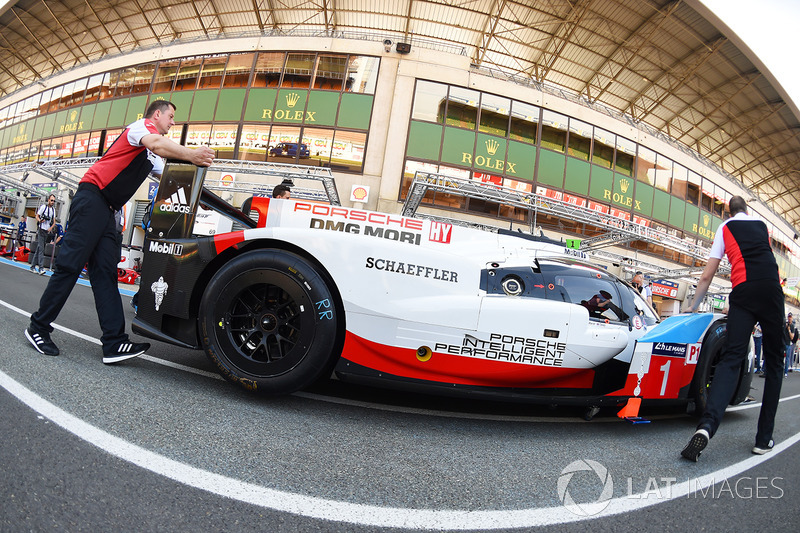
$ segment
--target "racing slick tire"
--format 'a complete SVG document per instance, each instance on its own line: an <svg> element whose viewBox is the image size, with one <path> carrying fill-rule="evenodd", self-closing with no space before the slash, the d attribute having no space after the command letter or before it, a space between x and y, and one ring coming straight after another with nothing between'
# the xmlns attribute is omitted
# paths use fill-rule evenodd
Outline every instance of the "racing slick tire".
<svg viewBox="0 0 800 533"><path fill-rule="evenodd" d="M234 258L219 270L210 281L201 300L199 322L201 342L206 353L226 379L249 390L269 395L289 394L328 376L340 353L342 345L340 331L345 326L343 313L329 281L310 262L298 255L282 250L255 250Z"/></svg>
<svg viewBox="0 0 800 533"><path fill-rule="evenodd" d="M694 400L694 407L693 414L699 417L705 412L707 405L709 388L713 380L715 368L727 344L727 325L725 321L719 321L711 325L703 342L697 365L690 388L689 397Z"/></svg>

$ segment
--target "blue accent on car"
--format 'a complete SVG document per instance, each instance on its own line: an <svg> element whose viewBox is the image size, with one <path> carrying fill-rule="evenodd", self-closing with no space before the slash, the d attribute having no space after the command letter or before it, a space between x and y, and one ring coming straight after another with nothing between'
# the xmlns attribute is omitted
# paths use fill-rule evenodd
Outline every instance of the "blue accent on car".
<svg viewBox="0 0 800 533"><path fill-rule="evenodd" d="M638 339L638 343L651 343L656 342L679 343L693 344L702 341L703 335L715 317L713 313L695 313L693 314L683 314L669 317L648 332L642 337Z"/></svg>

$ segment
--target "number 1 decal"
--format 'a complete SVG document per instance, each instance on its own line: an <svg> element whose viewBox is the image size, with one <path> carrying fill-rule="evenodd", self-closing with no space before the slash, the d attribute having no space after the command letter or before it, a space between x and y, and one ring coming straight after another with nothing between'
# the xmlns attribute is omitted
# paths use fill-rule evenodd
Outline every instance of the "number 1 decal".
<svg viewBox="0 0 800 533"><path fill-rule="evenodd" d="M664 396L668 380L669 370L671 364L671 360L668 360L665 364L661 366L659 370L663 371L664 373L661 390L660 392L660 396Z"/></svg>

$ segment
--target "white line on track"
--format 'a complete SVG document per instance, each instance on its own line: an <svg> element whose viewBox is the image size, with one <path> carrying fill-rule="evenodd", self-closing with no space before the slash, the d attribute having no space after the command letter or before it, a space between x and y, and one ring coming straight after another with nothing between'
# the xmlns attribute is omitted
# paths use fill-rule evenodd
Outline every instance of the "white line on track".
<svg viewBox="0 0 800 533"><path fill-rule="evenodd" d="M752 457L711 473L671 486L667 497L651 499L647 493L634 494L609 500L604 510L591 516L580 516L564 506L513 510L446 510L385 507L340 501L276 490L212 473L165 457L114 436L81 420L42 398L0 370L0 385L32 409L81 439L125 461L188 486L257 506L307 517L368 526L442 530L487 529L518 528L551 525L605 517L642 509L692 494L740 474L776 456L800 441L800 432L776 445L770 454ZM0 300L1 305L26 315L22 310ZM96 339L74 332L94 343L100 343ZM63 332L72 333L69 328L59 327Z"/></svg>

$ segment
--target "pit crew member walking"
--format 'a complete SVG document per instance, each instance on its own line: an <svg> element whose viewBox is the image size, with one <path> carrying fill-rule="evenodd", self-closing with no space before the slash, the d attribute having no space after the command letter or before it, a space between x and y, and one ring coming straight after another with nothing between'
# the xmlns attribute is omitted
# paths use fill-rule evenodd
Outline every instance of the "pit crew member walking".
<svg viewBox="0 0 800 533"><path fill-rule="evenodd" d="M691 311L695 312L706 293L723 256L727 255L732 268L731 276L732 290L729 297L729 309L727 325L727 345L716 368L708 395L707 406L692 437L681 453L684 458L695 461L718 429L727 405L733 395L739 372L746 358L751 333L756 322L760 322L763 334L763 366L766 378L753 454L763 454L772 450L774 424L782 382L783 360L783 324L784 302L776 260L771 249L766 223L746 214L747 204L741 196L733 196L729 204L731 215L717 230L706 266L698 284Z"/></svg>
<svg viewBox="0 0 800 533"><path fill-rule="evenodd" d="M185 160L199 166L209 166L213 160L213 151L207 147L191 149L163 137L174 123L175 105L165 100L157 100L148 107L144 118L130 124L103 156L84 175L70 206L69 230L63 240L56 269L41 298L39 308L31 317L30 325L25 331L26 337L40 353L53 356L59 355L59 350L49 336L53 329L51 324L58 316L78 278L84 265L88 262L96 309L102 331L103 363L114 363L143 354L151 345L144 343L131 343L125 331L125 321L120 297L117 286L117 264L119 260L119 249L114 212L122 207L132 196L158 162L156 154L164 157Z"/></svg>

